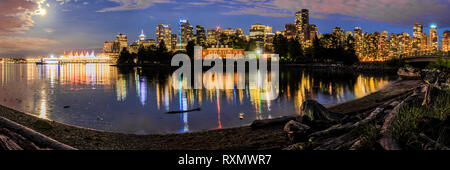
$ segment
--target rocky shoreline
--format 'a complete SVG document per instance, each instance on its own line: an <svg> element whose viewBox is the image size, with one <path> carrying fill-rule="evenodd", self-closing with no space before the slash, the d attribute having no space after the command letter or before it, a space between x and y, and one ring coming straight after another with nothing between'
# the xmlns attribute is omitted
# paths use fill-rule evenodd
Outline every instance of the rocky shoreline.
<svg viewBox="0 0 450 170"><path fill-rule="evenodd" d="M197 132L178 134L163 134L141 135L106 132L78 127L53 121L45 120L0 105L0 117L4 117L36 131L58 141L78 149L85 150L214 150L218 149L223 150L255 150L282 149L287 147L292 144L287 138L283 129L288 121L298 119L297 115L269 120L256 121L248 126L217 130L212 130ZM333 106L328 108L331 112L340 112L344 114L353 115L371 110L388 101L411 92L415 88L421 84L421 80L398 80L387 85L378 91L361 98Z"/></svg>
<svg viewBox="0 0 450 170"><path fill-rule="evenodd" d="M386 150L400 150L408 148L418 149L422 150L426 149L439 150L450 150L445 144L448 144L447 139L446 129L448 129L448 110L450 105L448 100L450 96L448 91L449 83L448 73L444 71L439 71L407 69L401 68L398 73L404 77L415 78L421 78L422 83L413 90L408 91L400 95L382 100L382 104L366 111L360 110L352 114L347 114L330 110L313 100L308 100L303 103L301 109L301 115L285 124L284 129L291 144L285 150ZM430 127L437 127L432 133L427 133L434 136L434 138L428 136L423 132L430 132L429 128L416 128L418 125L424 127L424 125ZM440 132L436 138L436 132Z"/></svg>

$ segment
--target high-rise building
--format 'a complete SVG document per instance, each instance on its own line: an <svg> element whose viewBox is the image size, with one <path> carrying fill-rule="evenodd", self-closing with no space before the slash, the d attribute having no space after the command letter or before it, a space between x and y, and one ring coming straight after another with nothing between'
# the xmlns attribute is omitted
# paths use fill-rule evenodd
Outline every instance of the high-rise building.
<svg viewBox="0 0 450 170"><path fill-rule="evenodd" d="M182 19L180 21L181 31L181 35L180 47L179 49L185 49L185 47L189 41L191 41L193 37L193 26L189 24L188 20Z"/></svg>
<svg viewBox="0 0 450 170"><path fill-rule="evenodd" d="M141 33L139 37L139 41L140 39L141 41L146 39L146 37L143 30L141 30Z"/></svg>
<svg viewBox="0 0 450 170"><path fill-rule="evenodd" d="M360 27L356 27L354 30L353 35L354 35L355 43L355 50L356 54L360 60L361 60L363 56L363 52L364 48L363 47L364 42L364 38L362 30Z"/></svg>
<svg viewBox="0 0 450 170"><path fill-rule="evenodd" d="M421 46L422 40L423 26L421 24L417 23L415 23L413 27L413 36L412 49L413 51L411 52L416 52L421 51L422 45Z"/></svg>
<svg viewBox="0 0 450 170"><path fill-rule="evenodd" d="M431 25L430 28L430 50L433 52L437 52L439 49L439 40L437 30L437 26L435 25Z"/></svg>
<svg viewBox="0 0 450 170"><path fill-rule="evenodd" d="M297 33L297 28L295 24L286 24L285 26L284 35L285 35L287 39L292 39L296 37Z"/></svg>
<svg viewBox="0 0 450 170"><path fill-rule="evenodd" d="M120 51L124 50L123 49L128 47L128 42L127 35L119 33L116 37L116 42L118 42L119 43Z"/></svg>
<svg viewBox="0 0 450 170"><path fill-rule="evenodd" d="M389 36L388 46L389 44L388 51L388 55L390 59L397 58L398 54L399 56L400 46L400 42L401 34L400 34L391 33Z"/></svg>
<svg viewBox="0 0 450 170"><path fill-rule="evenodd" d="M264 46L265 51L269 52L273 52L274 50L273 41L274 43L275 34L273 33L266 33L265 37L265 41Z"/></svg>
<svg viewBox="0 0 450 170"><path fill-rule="evenodd" d="M305 39L307 39L307 37L305 37L305 32L306 34L309 23L309 10L307 9L301 9L303 10L299 11L296 13L295 22L297 29L297 33L300 38L301 42L302 41Z"/></svg>
<svg viewBox="0 0 450 170"><path fill-rule="evenodd" d="M378 57L378 45L380 37L380 33L379 32L375 32L373 33L365 33L364 36L364 41L363 45L364 47L363 51L363 56L362 61L380 61L383 59L379 58Z"/></svg>
<svg viewBox="0 0 450 170"><path fill-rule="evenodd" d="M401 35L400 40L400 50L402 55L407 55L407 54L412 52L413 50L412 46L413 42L411 37L410 34L409 34L405 32L404 31Z"/></svg>
<svg viewBox="0 0 450 170"><path fill-rule="evenodd" d="M211 44L215 44L217 43L216 39L216 35L217 33L216 28L208 28L207 31L207 43L211 45Z"/></svg>
<svg viewBox="0 0 450 170"><path fill-rule="evenodd" d="M203 27L199 25L196 26L196 31L197 43L202 45L205 44L206 44L206 33L204 27Z"/></svg>
<svg viewBox="0 0 450 170"><path fill-rule="evenodd" d="M344 30L339 27L335 27L332 32L332 34L336 39L337 37L337 43L339 44L335 44L339 46L340 45L344 45L345 39L345 34Z"/></svg>
<svg viewBox="0 0 450 170"><path fill-rule="evenodd" d="M378 58L380 58L382 60L387 60L388 58L387 59L389 52L389 35L387 30L382 30L380 36L378 43Z"/></svg>
<svg viewBox="0 0 450 170"><path fill-rule="evenodd" d="M429 50L429 40L428 35L424 32L422 32L420 42L420 51L424 52Z"/></svg>
<svg viewBox="0 0 450 170"><path fill-rule="evenodd" d="M165 45L169 52L170 51L173 49L171 48L176 46L173 46L172 45L172 34L170 25L166 24L158 24L156 34L158 46L160 44L163 39Z"/></svg>
<svg viewBox="0 0 450 170"><path fill-rule="evenodd" d="M450 50L450 32L449 30L445 30L447 31L444 31L442 41L442 51L447 52L449 52Z"/></svg>
<svg viewBox="0 0 450 170"><path fill-rule="evenodd" d="M178 38L177 34L171 34L170 38L171 36L171 46L170 44L171 48L171 51L176 51L177 50L177 46Z"/></svg>
<svg viewBox="0 0 450 170"><path fill-rule="evenodd" d="M106 56L107 55L112 58L118 58L118 57L120 53L124 48L128 48L128 44L127 35L126 35L119 33L116 37L116 39L112 42L105 41L104 43L103 52Z"/></svg>
<svg viewBox="0 0 450 170"><path fill-rule="evenodd" d="M268 33L272 33L272 28L271 26L267 26L260 24L253 24L251 27L249 37L250 35L250 39L254 41L256 43L257 47L262 48L265 46L265 40L266 36Z"/></svg>

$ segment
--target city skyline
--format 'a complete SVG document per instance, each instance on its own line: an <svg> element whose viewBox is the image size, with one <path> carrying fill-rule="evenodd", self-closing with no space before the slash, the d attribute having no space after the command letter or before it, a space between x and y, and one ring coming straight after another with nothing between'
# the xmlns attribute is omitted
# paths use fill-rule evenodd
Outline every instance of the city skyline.
<svg viewBox="0 0 450 170"><path fill-rule="evenodd" d="M0 20L3 24L0 30L0 35L5 41L0 44L0 56L7 57L23 57L45 55L52 53L60 53L65 50L102 48L103 42L111 40L119 33L128 34L128 43L138 40L142 29L149 39L156 39L156 29L158 24L169 24L173 27L178 28L179 19L187 19L194 28L198 25L202 26L205 30L219 26L223 29L232 28L232 29L241 28L248 36L251 25L258 23L273 27L273 32L284 30L285 24L295 23L295 12L305 8L310 10L310 23L316 25L319 33L332 33L333 28L340 27L346 32L353 31L354 27L362 27L363 33L381 32L383 30L387 30L389 34L406 32L413 36L412 26L417 22L421 23L424 27L423 32L429 34L431 25L437 25L437 31L440 43L444 31L450 29L450 22L447 18L449 4L446 0L436 1L411 1L407 2L399 1L384 1L377 5L366 2L354 3L342 2L337 6L352 5L353 8L334 9L338 7L332 5L339 1L328 1L330 5L325 5L315 2L310 2L298 5L301 1L279 0L257 1L248 0L236 2L220 0L184 1L180 2L161 0L123 0L115 1L51 0L15 1L8 0L0 2L5 9L9 7L14 9L20 7L26 10L4 10L0 15L17 14L18 18L15 22L5 23L12 18L1 16ZM392 10L396 9L399 16L388 17L380 12L387 9ZM378 14L368 7L382 8L384 4L386 9L381 10ZM180 34L177 29L172 28L172 33ZM402 5L406 7L391 7L396 5ZM319 7L330 7L325 10ZM25 12L24 16L18 15ZM291 8L285 4L291 4ZM365 9L366 13L360 11Z"/></svg>

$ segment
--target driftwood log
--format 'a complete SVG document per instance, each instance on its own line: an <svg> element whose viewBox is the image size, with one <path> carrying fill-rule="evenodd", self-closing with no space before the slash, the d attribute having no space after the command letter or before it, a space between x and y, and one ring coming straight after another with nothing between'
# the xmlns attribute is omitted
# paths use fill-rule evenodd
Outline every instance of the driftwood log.
<svg viewBox="0 0 450 170"><path fill-rule="evenodd" d="M392 131L392 127L401 107L404 105L404 101L403 101L395 107L386 117L380 131L381 136L382 136L380 140L379 141L380 145L386 150L401 150L401 148L393 137Z"/></svg>
<svg viewBox="0 0 450 170"><path fill-rule="evenodd" d="M34 144L34 143L22 136L5 128L0 128L0 134L2 134L5 136L6 136L12 140L18 145L25 150L39 150L40 148Z"/></svg>
<svg viewBox="0 0 450 170"><path fill-rule="evenodd" d="M57 141L42 134L31 129L21 125L2 117L0 117L0 126L16 133L31 141L40 147L45 148L49 148L57 150L76 150L76 149L70 146Z"/></svg>
<svg viewBox="0 0 450 170"><path fill-rule="evenodd" d="M24 150L12 140L9 138L0 134L0 150Z"/></svg>

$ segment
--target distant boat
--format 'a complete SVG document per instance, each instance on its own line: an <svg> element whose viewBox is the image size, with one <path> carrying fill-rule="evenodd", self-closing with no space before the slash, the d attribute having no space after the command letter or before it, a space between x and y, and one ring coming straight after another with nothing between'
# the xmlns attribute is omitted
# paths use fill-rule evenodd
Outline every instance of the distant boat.
<svg viewBox="0 0 450 170"><path fill-rule="evenodd" d="M39 60L41 61L36 62L36 64L59 64L60 62L59 60L50 58L45 58L43 59Z"/></svg>

